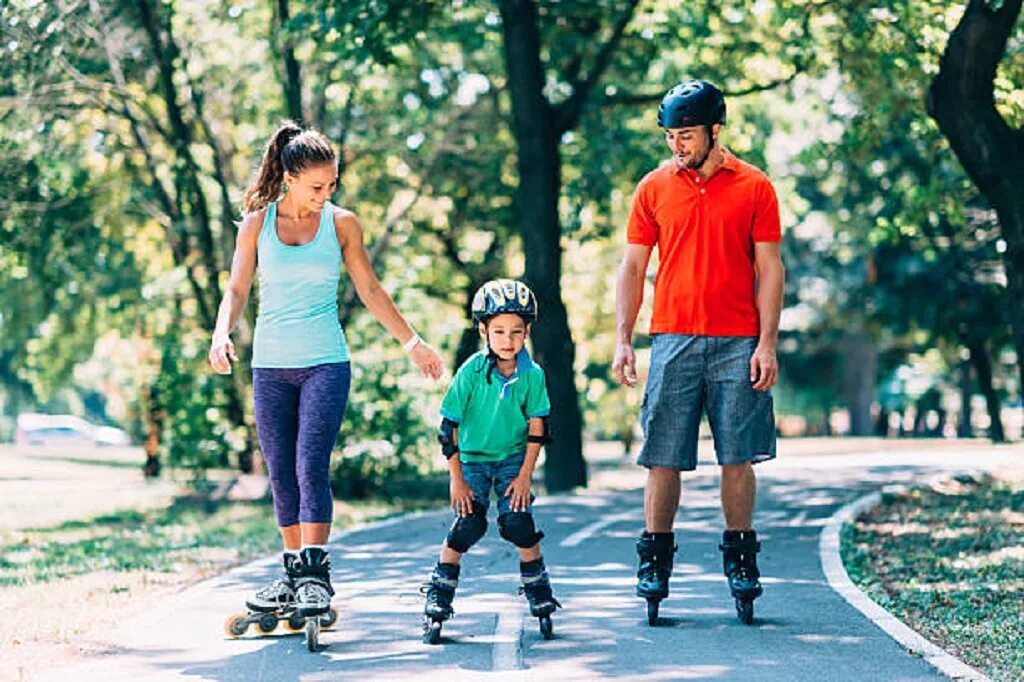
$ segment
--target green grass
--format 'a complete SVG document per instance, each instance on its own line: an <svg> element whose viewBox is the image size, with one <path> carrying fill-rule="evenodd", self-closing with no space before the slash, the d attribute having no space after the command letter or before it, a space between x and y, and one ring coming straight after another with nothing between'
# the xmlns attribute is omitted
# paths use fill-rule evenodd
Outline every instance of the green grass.
<svg viewBox="0 0 1024 682"><path fill-rule="evenodd" d="M884 496L880 505L843 528L841 551L849 576L871 598L932 641L999 681L1024 679L1024 543L1024 489L987 477L965 478Z"/></svg>
<svg viewBox="0 0 1024 682"><path fill-rule="evenodd" d="M0 587L36 584L107 570L122 572L140 570L173 572L186 563L213 570L279 549L281 540L268 502L215 502L196 496L178 497L169 507L147 511L125 510L88 519L66 522L54 527L22 530L0 536ZM426 500L410 504L368 501L352 505L339 505L335 517L336 527L426 506L430 503Z"/></svg>

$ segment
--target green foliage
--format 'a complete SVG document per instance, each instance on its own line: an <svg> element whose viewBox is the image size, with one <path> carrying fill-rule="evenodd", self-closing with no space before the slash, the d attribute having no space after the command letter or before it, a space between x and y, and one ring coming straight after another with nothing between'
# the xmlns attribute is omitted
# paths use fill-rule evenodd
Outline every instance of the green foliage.
<svg viewBox="0 0 1024 682"><path fill-rule="evenodd" d="M879 506L843 528L840 539L843 559L851 578L877 602L936 643L999 680L1016 680L1024 670L1024 641L1019 604L1024 587L1024 560L1018 554L1024 540L1024 525L1017 510L1024 509L1024 490L1018 485L986 477L974 479L966 477L929 487L915 488L904 493L886 495Z"/></svg>

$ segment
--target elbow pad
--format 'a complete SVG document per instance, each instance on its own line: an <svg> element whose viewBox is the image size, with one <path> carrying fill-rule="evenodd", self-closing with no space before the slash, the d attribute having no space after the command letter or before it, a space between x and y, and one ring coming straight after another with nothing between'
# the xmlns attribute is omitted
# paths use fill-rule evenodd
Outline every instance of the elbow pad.
<svg viewBox="0 0 1024 682"><path fill-rule="evenodd" d="M549 418L546 416L540 418L542 423L542 434L540 435L528 434L527 439L527 443L534 443L545 444L553 440L549 434Z"/></svg>
<svg viewBox="0 0 1024 682"><path fill-rule="evenodd" d="M438 440L441 446L442 453L447 460L459 452L454 436L455 430L458 426L458 423L447 418L443 418L439 429Z"/></svg>

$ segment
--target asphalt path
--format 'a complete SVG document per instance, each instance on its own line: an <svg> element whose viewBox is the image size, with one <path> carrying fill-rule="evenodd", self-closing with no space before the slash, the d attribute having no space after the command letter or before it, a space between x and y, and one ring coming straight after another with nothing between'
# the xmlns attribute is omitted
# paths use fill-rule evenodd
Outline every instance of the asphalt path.
<svg viewBox="0 0 1024 682"><path fill-rule="evenodd" d="M333 578L341 617L338 628L322 633L320 650L308 653L302 635L229 639L223 635L223 620L239 610L246 596L275 575L279 559L271 556L192 587L145 616L112 632L95 634L109 643L102 656L72 668L36 672L32 679L83 680L350 680L467 679L562 680L934 680L945 678L920 657L913 656L837 594L825 580L819 555L820 532L830 516L851 500L881 487L997 467L1020 452L948 449L783 458L757 467L759 485L756 525L763 547L759 560L765 595L756 601L754 625L740 624L722 572L718 545L722 528L716 467L707 464L685 477L682 502L675 528L679 547L669 598L662 603L660 627L647 625L645 602L635 596L635 540L642 526L642 490L634 473L621 487L539 499L534 513L546 535L542 546L556 595L565 607L553 616L555 638L544 640L518 589L518 558L513 547L498 537L493 504L488 535L466 555L455 605L456 617L445 624L440 646L421 642L422 587L450 522L450 511L442 510L395 519L338 535L332 543Z"/></svg>

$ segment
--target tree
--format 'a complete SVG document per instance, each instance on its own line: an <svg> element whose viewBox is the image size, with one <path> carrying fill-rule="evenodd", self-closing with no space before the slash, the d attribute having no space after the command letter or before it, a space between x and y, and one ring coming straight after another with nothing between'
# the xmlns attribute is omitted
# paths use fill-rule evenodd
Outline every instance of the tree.
<svg viewBox="0 0 1024 682"><path fill-rule="evenodd" d="M931 84L927 99L928 112L935 119L969 176L996 212L1005 244L1004 260L1009 294L1008 300L1018 367L1020 391L1024 392L1024 194L1021 190L1021 182L1024 177L1024 130L1021 126L1022 112L1018 109L1008 116L1009 105L996 105L996 86L999 68L1012 36L1016 49L1010 54L1017 71L1008 75L1005 86L1020 88L1022 83L1013 81L1012 76L1020 76L1020 32L1013 33L1022 7L1021 0L970 0L958 25L951 34L937 74Z"/></svg>

